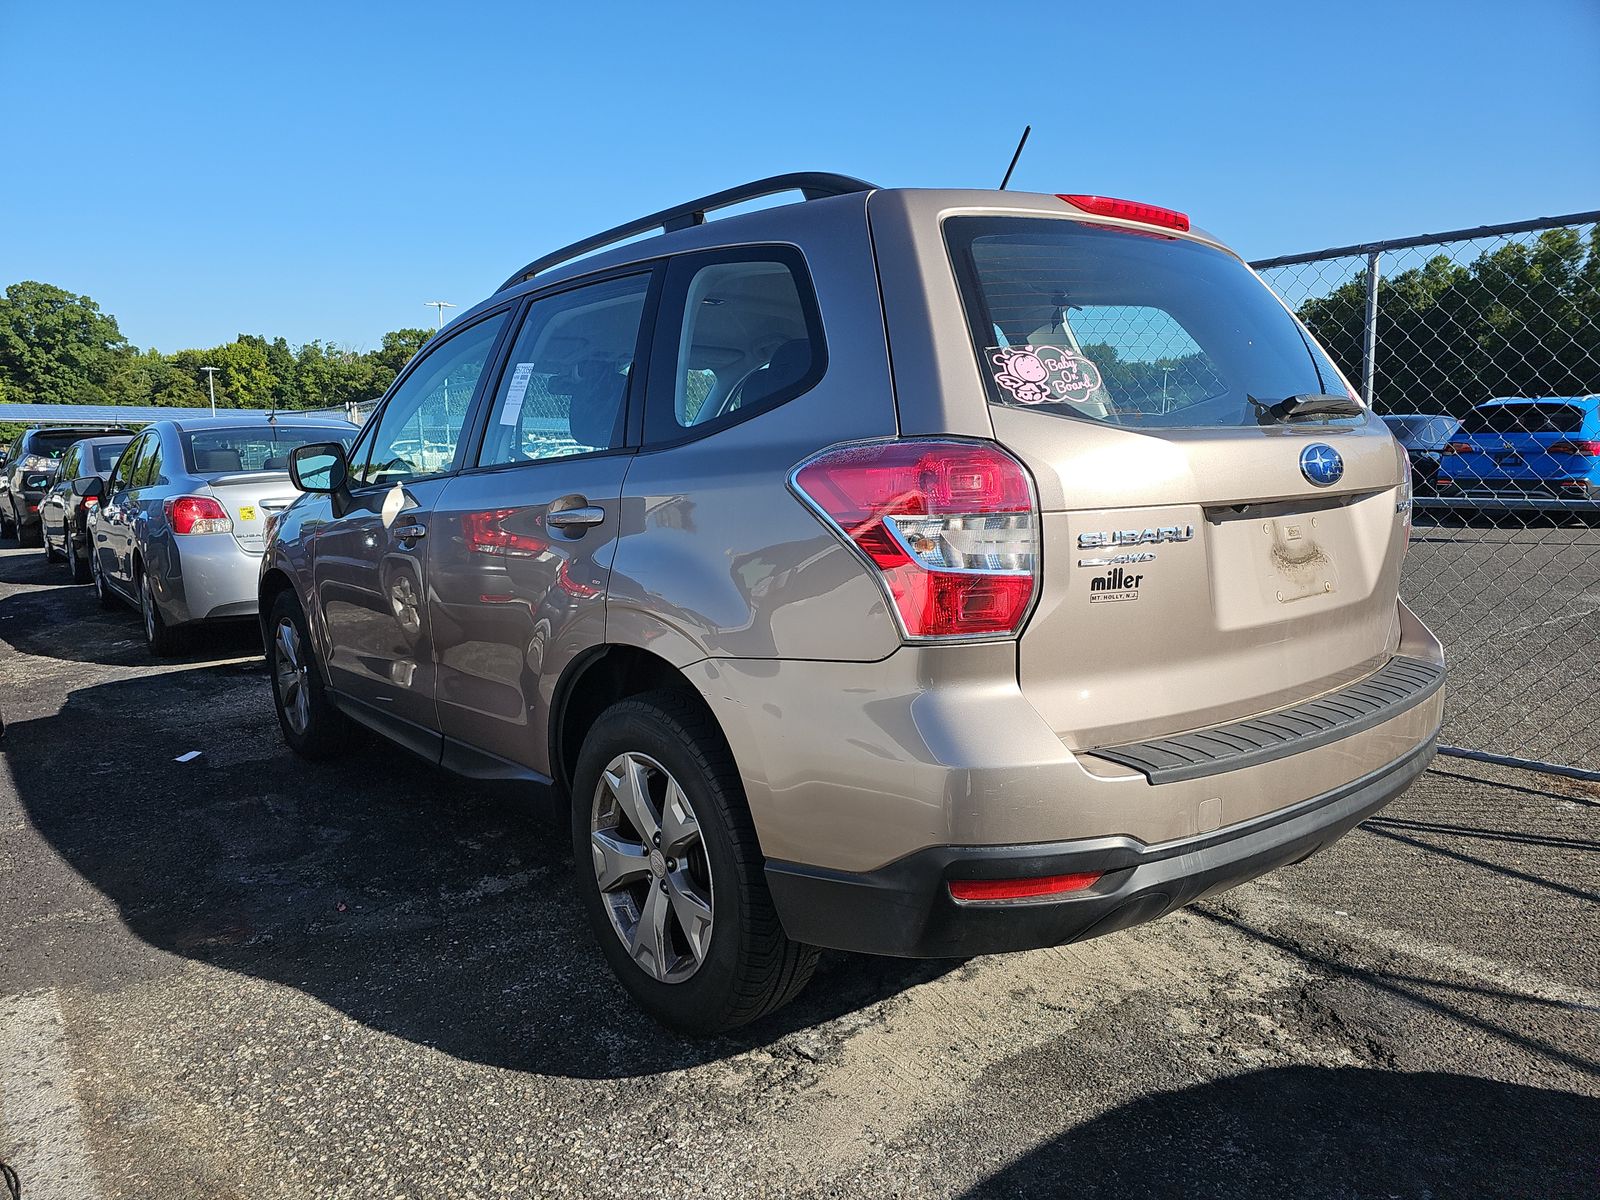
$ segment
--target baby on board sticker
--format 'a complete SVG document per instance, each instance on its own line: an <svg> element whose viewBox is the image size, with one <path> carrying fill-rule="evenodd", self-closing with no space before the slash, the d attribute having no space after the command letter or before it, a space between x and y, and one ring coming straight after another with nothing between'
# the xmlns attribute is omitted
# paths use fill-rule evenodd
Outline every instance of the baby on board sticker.
<svg viewBox="0 0 1600 1200"><path fill-rule="evenodd" d="M1070 350L1058 347L1025 345L1018 347L999 347L990 349L987 354L997 370L994 379L1016 402L1026 405L1064 402L1082 404L1089 402L1101 387L1101 374L1091 360Z"/></svg>

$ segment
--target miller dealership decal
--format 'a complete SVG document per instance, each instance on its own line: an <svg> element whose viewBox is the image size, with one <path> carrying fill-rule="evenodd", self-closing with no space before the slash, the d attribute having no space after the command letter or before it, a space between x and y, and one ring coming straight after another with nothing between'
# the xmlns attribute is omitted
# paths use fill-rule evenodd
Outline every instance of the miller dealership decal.
<svg viewBox="0 0 1600 1200"><path fill-rule="evenodd" d="M1090 603L1101 603L1133 601L1138 600L1139 590L1144 575L1131 572L1119 565L1103 576L1098 576L1090 581Z"/></svg>

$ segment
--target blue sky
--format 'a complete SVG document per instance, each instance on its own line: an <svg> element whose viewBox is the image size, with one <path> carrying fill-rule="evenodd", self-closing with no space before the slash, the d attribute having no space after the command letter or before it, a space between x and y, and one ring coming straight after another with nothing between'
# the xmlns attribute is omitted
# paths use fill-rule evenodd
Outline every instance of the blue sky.
<svg viewBox="0 0 1600 1200"><path fill-rule="evenodd" d="M1600 3L1589 0L1139 4L846 3L534 4L59 3L0 0L0 91L6 148L0 193L0 285L31 277L94 296L140 347L208 346L247 332L372 348L386 329L433 322L432 298L472 304L534 255L645 211L755 177L795 169L835 169L893 186L996 186L1023 124L1035 127L1012 188L1106 193L1181 207L1250 257L1600 207Z"/></svg>

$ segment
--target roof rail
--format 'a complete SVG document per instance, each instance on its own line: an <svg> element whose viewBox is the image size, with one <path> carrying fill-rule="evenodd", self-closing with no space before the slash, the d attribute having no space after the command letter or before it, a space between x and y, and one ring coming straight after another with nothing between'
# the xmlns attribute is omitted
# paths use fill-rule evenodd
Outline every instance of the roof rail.
<svg viewBox="0 0 1600 1200"><path fill-rule="evenodd" d="M797 172L765 178L698 198L626 223L567 246L531 262L505 281L496 292L503 291L554 267L643 233L659 230L664 233L690 228L704 223L709 212L788 191L800 191L806 200L810 200L874 190L878 186L857 178L828 172Z"/></svg>

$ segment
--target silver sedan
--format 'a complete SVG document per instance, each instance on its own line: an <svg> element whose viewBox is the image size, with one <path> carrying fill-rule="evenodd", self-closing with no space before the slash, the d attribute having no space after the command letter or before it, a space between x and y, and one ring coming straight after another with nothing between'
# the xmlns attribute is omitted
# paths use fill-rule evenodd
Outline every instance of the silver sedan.
<svg viewBox="0 0 1600 1200"><path fill-rule="evenodd" d="M256 616L257 578L269 517L291 504L298 494L287 474L288 455L297 445L338 440L348 445L358 430L347 423L237 413L224 417L155 421L127 446L106 481L90 476L73 482L79 496L97 496L88 528L93 579L103 607L112 608L124 601L139 607L149 648L159 656L179 652L186 630L203 622Z"/></svg>

